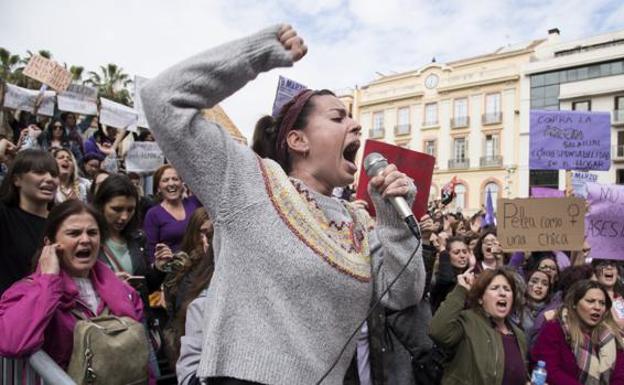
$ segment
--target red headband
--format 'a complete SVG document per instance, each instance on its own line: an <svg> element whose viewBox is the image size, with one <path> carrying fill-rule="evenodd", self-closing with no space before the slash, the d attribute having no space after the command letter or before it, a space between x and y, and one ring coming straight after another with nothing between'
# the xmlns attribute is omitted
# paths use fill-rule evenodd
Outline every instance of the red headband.
<svg viewBox="0 0 624 385"><path fill-rule="evenodd" d="M275 153L277 160L282 166L287 164L288 155L287 134L295 127L293 127L299 116L303 108L311 97L315 94L314 90L307 89L302 91L294 97L291 104L285 105L286 109L277 135L275 147Z"/></svg>

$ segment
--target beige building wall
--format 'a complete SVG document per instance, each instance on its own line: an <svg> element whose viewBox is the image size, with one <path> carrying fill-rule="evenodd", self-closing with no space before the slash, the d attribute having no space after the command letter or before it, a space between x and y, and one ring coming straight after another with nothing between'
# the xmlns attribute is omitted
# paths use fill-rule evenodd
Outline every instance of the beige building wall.
<svg viewBox="0 0 624 385"><path fill-rule="evenodd" d="M528 152L528 148L520 149L520 124L519 113L521 106L520 71L532 58L535 48L546 40L539 40L515 46L501 48L490 54L446 63L432 63L416 70L380 78L355 90L350 94L341 95L343 101L350 103L354 116L362 125L363 138L381 140L423 152L432 152L436 159L430 199L439 198L441 187L456 176L461 184L455 190L461 196L448 207L471 214L485 204L486 189L491 188L496 197L517 197L519 192L517 167L522 150Z"/></svg>

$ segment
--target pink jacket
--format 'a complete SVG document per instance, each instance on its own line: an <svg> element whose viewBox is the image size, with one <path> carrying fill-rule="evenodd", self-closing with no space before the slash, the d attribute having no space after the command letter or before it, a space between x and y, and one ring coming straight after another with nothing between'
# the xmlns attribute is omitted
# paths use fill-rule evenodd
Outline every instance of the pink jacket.
<svg viewBox="0 0 624 385"><path fill-rule="evenodd" d="M545 323L541 330L536 342L531 353L532 361L544 360L546 364L547 376L546 382L550 385L582 385L578 380L579 370L576 359L566 339L559 320L553 320ZM618 349L616 359L615 368L611 375L610 385L624 385L624 352Z"/></svg>
<svg viewBox="0 0 624 385"><path fill-rule="evenodd" d="M72 278L63 269L59 275L43 274L38 271L26 278L17 282L6 291L0 300L0 356L13 357L28 356L41 348L46 352L65 370L68 366L73 346L73 332L77 319L70 311L75 308L80 310L90 317L96 316L79 299L78 290ZM139 295L133 288L118 279L112 271L102 261L97 261L91 271L90 277L95 290L101 298L97 313L101 313L106 305L112 314L119 316L127 316L139 322L143 321L143 305ZM150 383L156 383L152 377Z"/></svg>

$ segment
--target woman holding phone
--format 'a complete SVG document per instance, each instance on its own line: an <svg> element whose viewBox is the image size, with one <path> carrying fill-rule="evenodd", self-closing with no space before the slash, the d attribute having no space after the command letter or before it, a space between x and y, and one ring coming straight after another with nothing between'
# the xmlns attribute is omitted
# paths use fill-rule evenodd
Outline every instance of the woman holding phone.
<svg viewBox="0 0 624 385"><path fill-rule="evenodd" d="M119 278L126 281L139 290L143 296L159 288L164 279L165 274L159 270L165 261L160 260L153 266L149 266L145 253L145 236L137 227L136 209L138 200L138 193L134 185L126 175L120 174L115 174L108 177L100 186L94 198L93 204L98 211L103 214L107 224L109 235L103 239L99 258L111 267ZM141 287L143 282L147 287Z"/></svg>

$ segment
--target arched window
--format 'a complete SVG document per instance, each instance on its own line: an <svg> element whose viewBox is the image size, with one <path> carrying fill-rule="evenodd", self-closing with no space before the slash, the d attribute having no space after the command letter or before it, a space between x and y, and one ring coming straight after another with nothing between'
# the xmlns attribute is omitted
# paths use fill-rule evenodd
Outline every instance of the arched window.
<svg viewBox="0 0 624 385"><path fill-rule="evenodd" d="M465 209L466 207L466 189L465 185L461 184L457 184L454 189L455 195L455 209L460 211Z"/></svg>
<svg viewBox="0 0 624 385"><path fill-rule="evenodd" d="M488 194L491 194L492 202L494 210L495 211L496 211L497 205L497 200L499 197L499 187L497 183L493 182L490 182L485 185L484 190L484 201L483 199L484 205L484 207L487 203Z"/></svg>

